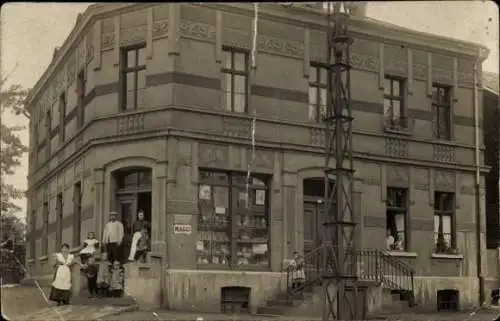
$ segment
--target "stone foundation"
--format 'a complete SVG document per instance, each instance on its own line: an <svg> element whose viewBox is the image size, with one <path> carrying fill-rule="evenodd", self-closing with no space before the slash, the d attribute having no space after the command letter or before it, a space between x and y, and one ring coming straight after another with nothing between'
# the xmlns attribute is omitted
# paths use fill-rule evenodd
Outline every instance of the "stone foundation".
<svg viewBox="0 0 500 321"><path fill-rule="evenodd" d="M258 307L265 305L267 300L286 290L286 274L277 272L212 271L196 270L165 270L164 291L165 295L162 307L167 308L172 310L210 312L218 313L221 309L221 288L229 286L238 286L250 288L250 311L255 314Z"/></svg>

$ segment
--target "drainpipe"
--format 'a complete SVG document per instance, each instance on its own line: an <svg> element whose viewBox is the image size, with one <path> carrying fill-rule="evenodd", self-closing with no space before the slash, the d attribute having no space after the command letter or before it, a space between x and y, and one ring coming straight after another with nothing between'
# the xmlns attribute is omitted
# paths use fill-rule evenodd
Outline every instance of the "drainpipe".
<svg viewBox="0 0 500 321"><path fill-rule="evenodd" d="M482 220L481 215L481 207L480 178L481 180L480 171L481 166L480 155L480 130L479 113L480 109L479 102L479 89L478 87L481 83L479 79L481 70L479 69L488 54L487 50L480 48L476 63L474 64L473 77L473 101L474 107L475 147L475 205L476 237L476 244L477 248L476 252L477 270L477 274L479 285L479 302L480 306L483 306L485 299L485 288L483 271L482 266L482 255L481 224Z"/></svg>

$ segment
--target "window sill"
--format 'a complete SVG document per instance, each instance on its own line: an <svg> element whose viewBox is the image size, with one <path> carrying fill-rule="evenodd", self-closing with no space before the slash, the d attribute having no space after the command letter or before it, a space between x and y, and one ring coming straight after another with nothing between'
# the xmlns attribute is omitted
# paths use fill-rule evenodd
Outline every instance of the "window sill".
<svg viewBox="0 0 500 321"><path fill-rule="evenodd" d="M218 270L223 271L238 272L242 272L249 271L247 272L256 271L271 271L270 267L255 267L251 266L233 267L225 265L209 264L198 264L197 267L200 270Z"/></svg>
<svg viewBox="0 0 500 321"><path fill-rule="evenodd" d="M413 134L407 129L394 129L385 127L384 130L385 133L393 135L399 135L410 136Z"/></svg>
<svg viewBox="0 0 500 321"><path fill-rule="evenodd" d="M431 258L436 259L451 259L460 260L464 259L464 256L461 254L454 254L436 253L432 253L431 256Z"/></svg>
<svg viewBox="0 0 500 321"><path fill-rule="evenodd" d="M386 253L390 256L399 257L404 257L415 258L417 257L417 253L415 252L397 251L389 251Z"/></svg>
<svg viewBox="0 0 500 321"><path fill-rule="evenodd" d="M49 256L45 255L40 257L37 259L41 262L48 261L48 257Z"/></svg>
<svg viewBox="0 0 500 321"><path fill-rule="evenodd" d="M32 259L34 258L30 259L26 262L29 264L32 264L36 262L36 259Z"/></svg>

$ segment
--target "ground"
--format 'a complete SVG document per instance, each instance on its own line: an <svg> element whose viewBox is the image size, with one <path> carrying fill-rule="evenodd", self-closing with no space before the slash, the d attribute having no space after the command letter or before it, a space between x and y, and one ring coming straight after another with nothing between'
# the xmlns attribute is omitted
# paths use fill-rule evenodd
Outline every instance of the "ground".
<svg viewBox="0 0 500 321"><path fill-rule="evenodd" d="M38 288L31 286L17 286L10 288L2 287L1 292L2 312L3 316L13 320L106 320L110 321L115 320L131 321L135 320L168 321L172 320L181 321L194 321L199 317L203 317L204 321L226 321L233 320L248 321L281 320L312 321L316 318L294 317L282 317L240 314L236 315L224 314L191 313L157 310L130 311L129 307L89 305L85 306L77 305L54 307L54 303L47 303ZM401 321L420 320L481 321L493 321L500 313L500 309L485 309L474 312L419 314L409 314L386 316L387 320L397 320Z"/></svg>

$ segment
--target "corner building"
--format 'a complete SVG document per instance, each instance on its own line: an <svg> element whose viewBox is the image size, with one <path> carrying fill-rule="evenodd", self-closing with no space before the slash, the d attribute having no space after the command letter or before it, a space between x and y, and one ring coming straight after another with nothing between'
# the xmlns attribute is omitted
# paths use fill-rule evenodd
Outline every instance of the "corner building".
<svg viewBox="0 0 500 321"><path fill-rule="evenodd" d="M296 249L308 255L323 242L322 220L324 127L320 119L326 96L324 14L312 8L286 8L270 3L259 5L256 69L250 67L253 8L251 4L99 4L90 6L78 19L75 26L30 95L29 230L28 266L30 273L41 279L52 276L51 255L63 241L77 247L91 230L100 238L110 210L117 210L126 227L134 221L136 211L143 208L152 224L152 250L149 264L128 267L126 282L129 294L151 304L181 310L218 311L226 307L225 295L234 287L247 290L250 310L254 311L287 287L284 264ZM497 275L489 275L485 254L484 193L484 172L481 127L479 164L474 162L475 110L482 105L474 100L474 65L480 69L488 51L476 45L421 33L358 16L352 18L350 30L354 40L351 52L352 107L354 119L355 199L358 228L356 235L361 248L381 248L392 258L415 269L414 290L417 303L435 309L439 289L456 289L461 308L478 304L479 270L486 289L497 286ZM475 216L475 165L480 167L480 222ZM256 117L255 147L252 159L251 118ZM250 161L252 182L247 186L246 177ZM387 249L387 234L396 240Z"/></svg>

